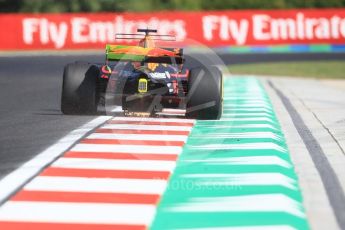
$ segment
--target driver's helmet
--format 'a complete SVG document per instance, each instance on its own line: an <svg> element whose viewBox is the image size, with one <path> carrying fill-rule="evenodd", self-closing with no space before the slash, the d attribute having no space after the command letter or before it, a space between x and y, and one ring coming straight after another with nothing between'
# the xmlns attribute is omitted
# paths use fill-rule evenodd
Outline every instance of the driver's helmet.
<svg viewBox="0 0 345 230"><path fill-rule="evenodd" d="M139 41L139 46L145 48L153 48L155 47L155 43L154 42L149 35L145 35L145 37ZM148 69L152 71L154 71L154 69L159 65L156 63L146 63ZM141 63L139 62L137 63L133 62L134 69L135 68L137 68L141 66Z"/></svg>
<svg viewBox="0 0 345 230"><path fill-rule="evenodd" d="M151 48L155 47L155 43L154 42L151 38L150 36L146 35L144 38L139 41L139 46L142 47L147 48Z"/></svg>

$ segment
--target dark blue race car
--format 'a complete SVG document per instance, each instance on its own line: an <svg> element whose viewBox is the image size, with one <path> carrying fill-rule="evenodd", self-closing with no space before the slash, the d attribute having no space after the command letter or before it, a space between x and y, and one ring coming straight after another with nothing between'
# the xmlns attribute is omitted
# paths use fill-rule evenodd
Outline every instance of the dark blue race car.
<svg viewBox="0 0 345 230"><path fill-rule="evenodd" d="M139 114L147 114L147 116L160 116L164 110L177 111L183 111L183 115L188 118L203 119L220 119L222 112L222 104L223 84L222 73L217 67L204 65L195 68L189 69L184 66L183 50L179 48L156 47L155 41L164 37L172 38L168 35L155 35L156 30L139 29L137 34L118 34L117 39L139 39L139 46L117 45L106 45L106 61L102 64L76 62L67 65L64 70L61 109L64 114L91 114L111 112L114 107L120 108L125 116L132 116Z"/></svg>

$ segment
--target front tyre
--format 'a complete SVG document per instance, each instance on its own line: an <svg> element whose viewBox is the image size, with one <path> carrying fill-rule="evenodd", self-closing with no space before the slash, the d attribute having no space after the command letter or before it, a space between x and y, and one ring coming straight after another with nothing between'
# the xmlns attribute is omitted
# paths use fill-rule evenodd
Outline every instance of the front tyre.
<svg viewBox="0 0 345 230"><path fill-rule="evenodd" d="M221 118L222 112L222 108L223 100L222 96L223 92L223 79L221 71L216 67L213 66L208 68L202 67L195 68L191 70L188 83L188 88L186 112L186 117L188 118L204 120L217 120Z"/></svg>
<svg viewBox="0 0 345 230"><path fill-rule="evenodd" d="M65 66L63 77L63 82L61 102L61 111L65 114L96 114L97 110L98 101L99 99L97 93L97 78L99 77L100 71L98 67L94 65L87 63L72 63Z"/></svg>

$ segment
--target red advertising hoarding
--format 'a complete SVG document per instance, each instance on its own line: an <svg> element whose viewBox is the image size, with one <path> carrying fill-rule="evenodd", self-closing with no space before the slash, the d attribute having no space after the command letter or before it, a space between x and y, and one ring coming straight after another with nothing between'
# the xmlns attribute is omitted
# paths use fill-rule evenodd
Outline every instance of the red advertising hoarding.
<svg viewBox="0 0 345 230"><path fill-rule="evenodd" d="M253 45L298 44L345 44L345 9L329 9L325 10L271 10L263 11L259 10L241 11L175 12L141 13L127 13L67 14L0 14L0 50L75 49L102 49L106 43L115 43L115 33L135 33L137 28L153 28L158 29L159 33L175 35L178 41L187 45L194 41L208 46Z"/></svg>

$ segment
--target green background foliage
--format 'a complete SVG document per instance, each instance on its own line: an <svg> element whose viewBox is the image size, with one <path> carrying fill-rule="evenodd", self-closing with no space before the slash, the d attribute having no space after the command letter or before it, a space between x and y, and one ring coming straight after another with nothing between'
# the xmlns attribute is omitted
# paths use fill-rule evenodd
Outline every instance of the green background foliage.
<svg viewBox="0 0 345 230"><path fill-rule="evenodd" d="M301 8L339 8L345 6L345 0L0 0L0 12L31 12L35 13L46 12L110 12L118 11L121 12L128 11L141 12L152 11L175 10L184 10L188 11L207 10L240 9L278 9Z"/></svg>

